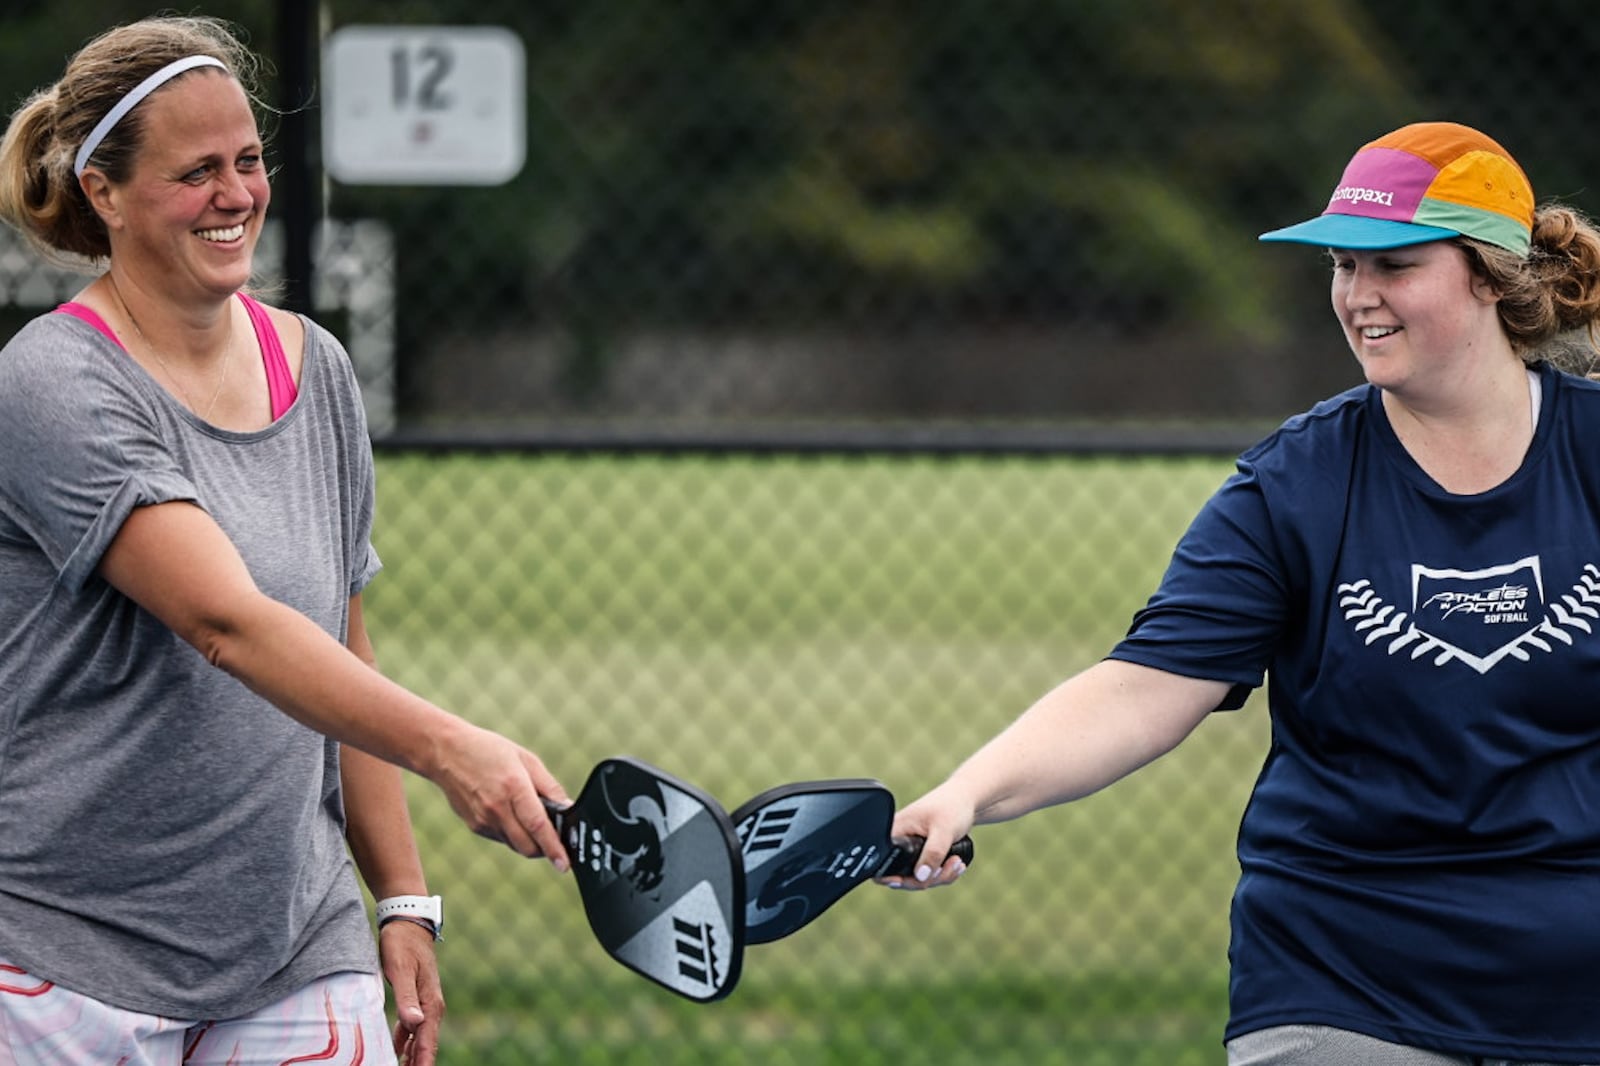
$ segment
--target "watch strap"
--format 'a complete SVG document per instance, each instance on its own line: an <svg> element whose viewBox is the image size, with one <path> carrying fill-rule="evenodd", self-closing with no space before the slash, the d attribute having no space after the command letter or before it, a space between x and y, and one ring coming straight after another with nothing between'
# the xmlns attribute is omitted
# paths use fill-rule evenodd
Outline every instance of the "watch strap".
<svg viewBox="0 0 1600 1066"><path fill-rule="evenodd" d="M376 907L377 924L380 928L389 921L402 919L415 922L431 928L435 940L441 938L444 923L441 897L437 895L429 896L401 895L378 900Z"/></svg>

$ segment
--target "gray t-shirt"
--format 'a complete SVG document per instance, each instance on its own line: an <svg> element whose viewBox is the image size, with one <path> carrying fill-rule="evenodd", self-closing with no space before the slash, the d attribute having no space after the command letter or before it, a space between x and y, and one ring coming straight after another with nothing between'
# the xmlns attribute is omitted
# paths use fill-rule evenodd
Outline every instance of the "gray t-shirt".
<svg viewBox="0 0 1600 1066"><path fill-rule="evenodd" d="M124 1009L197 1020L247 1014L330 972L378 969L370 928L344 841L337 745L291 719L221 670L97 575L98 561L133 508L175 500L194 501L230 535L259 587L344 640L350 602L381 565L370 544L374 465L356 382L345 351L330 334L309 322L298 400L287 413L261 432L236 433L209 426L178 404L129 356L88 324L66 314L46 314L26 325L0 352L0 956L38 976Z"/></svg>

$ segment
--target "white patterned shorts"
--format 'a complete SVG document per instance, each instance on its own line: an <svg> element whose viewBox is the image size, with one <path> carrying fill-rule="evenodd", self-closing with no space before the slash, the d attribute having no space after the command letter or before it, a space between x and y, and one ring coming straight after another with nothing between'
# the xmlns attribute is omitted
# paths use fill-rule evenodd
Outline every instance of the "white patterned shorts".
<svg viewBox="0 0 1600 1066"><path fill-rule="evenodd" d="M281 1000L248 1015L225 1020L175 1019L121 1009L59 987L0 959L0 1066L59 1066L64 1063L116 1066L288 1066L302 1063L323 1066L394 1066L396 1060L386 1021L382 980L374 974L341 973L317 980Z"/></svg>

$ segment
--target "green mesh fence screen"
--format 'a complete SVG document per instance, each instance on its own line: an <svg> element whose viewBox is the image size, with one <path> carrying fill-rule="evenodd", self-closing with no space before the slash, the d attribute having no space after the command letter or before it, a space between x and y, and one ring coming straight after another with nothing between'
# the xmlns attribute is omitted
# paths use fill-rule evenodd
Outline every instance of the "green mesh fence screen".
<svg viewBox="0 0 1600 1066"><path fill-rule="evenodd" d="M1063 676L1102 655L1152 587L1189 515L1232 467L1220 459L441 456L394 453L380 461L380 547L389 564L367 598L385 669L438 702L527 740L575 787L596 759L629 752L696 782L732 808L764 788L796 779L875 776L909 800ZM1265 746L1263 713L1253 707L1211 721L1173 755L1089 801L976 833L980 859L958 888L917 897L862 887L794 938L749 949L740 986L727 1002L683 1005L610 962L588 934L573 885L462 831L439 794L419 781L414 805L434 884L455 903L443 956L452 994L451 1061L680 1061L869 1062L930 1053L942 1061L1211 1062L1219 1055L1233 832Z"/></svg>

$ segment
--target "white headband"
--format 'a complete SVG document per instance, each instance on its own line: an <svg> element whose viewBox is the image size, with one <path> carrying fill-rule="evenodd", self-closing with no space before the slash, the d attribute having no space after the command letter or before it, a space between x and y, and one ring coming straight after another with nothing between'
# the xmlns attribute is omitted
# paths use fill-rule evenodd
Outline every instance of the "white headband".
<svg viewBox="0 0 1600 1066"><path fill-rule="evenodd" d="M194 55L175 61L157 70L124 96L98 123L77 152L74 169L75 174L80 177L93 153L116 125L138 104L155 90L176 76L196 67L212 65L227 70L223 62L210 56Z"/></svg>

